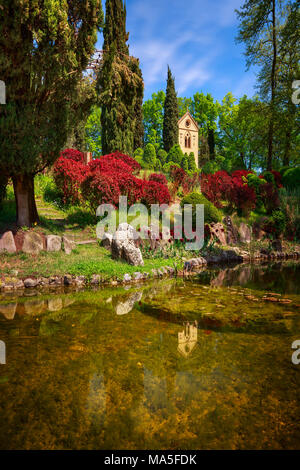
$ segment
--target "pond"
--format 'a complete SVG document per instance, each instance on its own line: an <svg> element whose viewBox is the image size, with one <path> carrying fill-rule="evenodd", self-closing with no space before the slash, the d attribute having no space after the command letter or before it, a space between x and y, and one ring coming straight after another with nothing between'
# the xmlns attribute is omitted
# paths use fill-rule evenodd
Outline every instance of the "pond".
<svg viewBox="0 0 300 470"><path fill-rule="evenodd" d="M2 348L2 363L0 367L0 449L297 449L300 445L300 366L292 362L292 343L300 338L300 264L287 262L270 265L241 265L233 268L205 270L192 279L162 280L126 288L104 288L96 290L42 292L26 291L26 296L18 297L15 293L0 296L0 337Z"/></svg>

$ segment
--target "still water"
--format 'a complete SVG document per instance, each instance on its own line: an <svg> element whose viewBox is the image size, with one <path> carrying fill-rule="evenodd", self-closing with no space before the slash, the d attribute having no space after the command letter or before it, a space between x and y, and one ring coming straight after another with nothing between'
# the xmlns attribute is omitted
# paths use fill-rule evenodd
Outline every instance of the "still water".
<svg viewBox="0 0 300 470"><path fill-rule="evenodd" d="M0 336L3 362L0 366L0 449L300 449L300 365L293 364L291 344L300 338L300 264L284 263L264 266L239 266L232 269L204 271L192 280L165 280L128 288L89 290L75 292L64 290L55 293L30 291L25 298L13 294L0 297Z"/></svg>

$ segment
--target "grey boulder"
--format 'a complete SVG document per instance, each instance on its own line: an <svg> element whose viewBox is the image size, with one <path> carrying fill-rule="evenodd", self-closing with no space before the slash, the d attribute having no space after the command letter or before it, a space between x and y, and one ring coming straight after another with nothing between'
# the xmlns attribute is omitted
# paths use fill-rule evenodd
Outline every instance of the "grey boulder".
<svg viewBox="0 0 300 470"><path fill-rule="evenodd" d="M112 242L111 248L112 254L112 258L117 260L120 259L125 261L131 265L138 266L143 266L144 264L141 251L136 245L139 236L133 227L126 223L122 223L118 228L113 237Z"/></svg>
<svg viewBox="0 0 300 470"><path fill-rule="evenodd" d="M7 231L1 236L0 241L0 252L16 253L16 247L13 235L11 231Z"/></svg>

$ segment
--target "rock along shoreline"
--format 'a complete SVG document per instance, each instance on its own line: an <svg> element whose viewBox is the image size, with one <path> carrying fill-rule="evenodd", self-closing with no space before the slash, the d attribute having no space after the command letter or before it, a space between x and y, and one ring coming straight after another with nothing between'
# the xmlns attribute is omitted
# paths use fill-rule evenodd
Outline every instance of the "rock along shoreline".
<svg viewBox="0 0 300 470"><path fill-rule="evenodd" d="M282 252L276 252L266 253L264 250L251 254L238 248L233 248L229 250L223 250L221 253L192 258L184 262L184 266L181 271L169 266L162 267L158 269L152 269L151 273L138 271L132 274L124 274L123 278L105 278L98 274L90 276L64 274L64 275L45 277L29 277L22 279L16 277L4 276L0 280L0 292L7 292L34 289L70 287L78 288L103 286L108 287L140 283L153 279L179 277L189 277L194 275L212 265L221 265L219 266L247 263L263 263L271 261L275 261L296 260L300 259L300 251L294 251L290 253Z"/></svg>

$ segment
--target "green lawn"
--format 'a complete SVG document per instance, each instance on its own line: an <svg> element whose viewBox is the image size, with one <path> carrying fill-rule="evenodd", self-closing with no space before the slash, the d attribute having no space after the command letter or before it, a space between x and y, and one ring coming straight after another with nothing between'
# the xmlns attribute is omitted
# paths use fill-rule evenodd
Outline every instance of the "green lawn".
<svg viewBox="0 0 300 470"><path fill-rule="evenodd" d="M144 272L151 273L151 269L157 269L164 266L174 267L174 262L179 270L182 266L182 261L174 258L162 259L145 259L145 266L136 267L120 261L112 260L110 252L96 244L90 245L78 245L71 255L67 255L63 252L52 253L42 252L38 255L29 255L24 253L0 255L0 272L6 275L16 275L23 278L28 276L45 277L65 274L90 276L94 274L99 274L108 279L113 277L122 278L125 273Z"/></svg>

